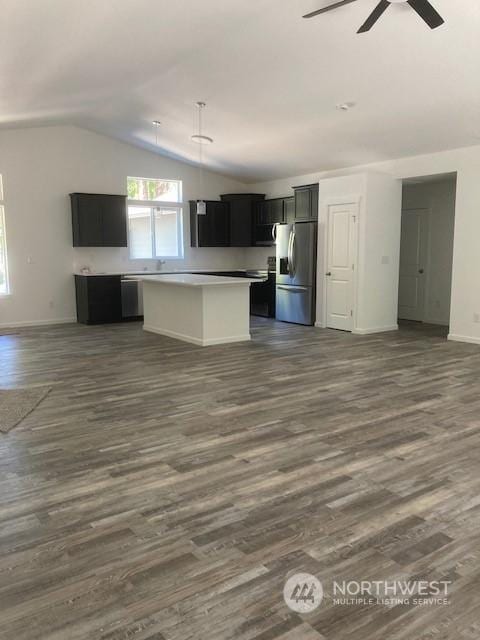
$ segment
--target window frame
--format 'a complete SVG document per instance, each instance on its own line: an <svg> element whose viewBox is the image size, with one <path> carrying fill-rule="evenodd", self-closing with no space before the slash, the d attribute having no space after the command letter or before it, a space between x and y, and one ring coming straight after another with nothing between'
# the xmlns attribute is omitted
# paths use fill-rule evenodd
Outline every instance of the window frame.
<svg viewBox="0 0 480 640"><path fill-rule="evenodd" d="M174 182L178 184L178 201L148 200L139 200L127 198L127 240L130 260L184 260L183 214L183 182L181 179L163 178L151 178L129 175L127 178L127 195L128 193L128 184L129 180L139 180L165 182ZM129 207L134 206L146 208L150 208L151 257L132 257L131 252ZM175 209L177 216L177 256L156 255L155 209Z"/></svg>
<svg viewBox="0 0 480 640"><path fill-rule="evenodd" d="M5 292L0 291L0 299L11 295L11 291L9 275L8 255L7 246L6 228L5 205L2 174L0 174L0 225L3 230L3 242L4 244L3 249L5 261Z"/></svg>
<svg viewBox="0 0 480 640"><path fill-rule="evenodd" d="M180 201L179 203L162 201L132 200L127 200L127 235L130 260L160 260L164 259L173 260L184 260L184 255L183 218L183 205ZM151 249L151 257L132 257L131 253L130 232L130 220L128 211L131 206L141 207L146 209L150 209ZM176 211L177 233L177 256L157 255L156 252L155 209L171 209Z"/></svg>

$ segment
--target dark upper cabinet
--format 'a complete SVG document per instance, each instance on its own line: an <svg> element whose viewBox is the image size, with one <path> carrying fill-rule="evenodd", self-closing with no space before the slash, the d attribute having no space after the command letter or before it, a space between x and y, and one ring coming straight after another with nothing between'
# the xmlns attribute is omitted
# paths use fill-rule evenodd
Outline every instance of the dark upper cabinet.
<svg viewBox="0 0 480 640"><path fill-rule="evenodd" d="M190 201L190 207L191 247L241 247L252 246L254 234L254 213L256 205L266 197L262 194L243 193L245 194L223 194L220 201L206 201L206 215L196 215L196 201Z"/></svg>
<svg viewBox="0 0 480 640"><path fill-rule="evenodd" d="M111 323L122 321L121 284L121 276L89 276L75 275L75 281L76 295L77 317L78 322L86 324Z"/></svg>
<svg viewBox="0 0 480 640"><path fill-rule="evenodd" d="M302 221L303 220L310 221L318 219L318 208L319 184L312 184L314 185L309 185L294 187L295 217L295 221Z"/></svg>
<svg viewBox="0 0 480 640"><path fill-rule="evenodd" d="M126 197L122 196L107 196L102 199L101 205L102 213L103 235L104 246L118 247L127 246L127 226L126 203Z"/></svg>
<svg viewBox="0 0 480 640"><path fill-rule="evenodd" d="M284 217L283 198L278 198L276 199L267 200L257 203L255 214L255 225L271 225L284 222Z"/></svg>
<svg viewBox="0 0 480 640"><path fill-rule="evenodd" d="M127 239L126 196L98 194L70 193L72 214L73 246L80 247L127 247Z"/></svg>
<svg viewBox="0 0 480 640"><path fill-rule="evenodd" d="M191 242L191 247L215 247L230 246L230 226L229 203L221 201L206 201L206 215L197 215L196 210L196 201L190 201L190 220Z"/></svg>
<svg viewBox="0 0 480 640"><path fill-rule="evenodd" d="M254 219L254 245L259 246L273 246L275 243L275 225L285 222L284 207L284 198L275 198L257 203L255 208Z"/></svg>
<svg viewBox="0 0 480 640"><path fill-rule="evenodd" d="M295 199L292 195L292 197L284 198L283 203L284 201L284 223L293 223L295 220Z"/></svg>
<svg viewBox="0 0 480 640"><path fill-rule="evenodd" d="M254 234L254 216L255 208L259 203L264 201L264 194L259 194L246 193L244 194L228 194L220 196L222 201L229 203L230 233L230 241L229 246L236 247L244 247L252 245Z"/></svg>

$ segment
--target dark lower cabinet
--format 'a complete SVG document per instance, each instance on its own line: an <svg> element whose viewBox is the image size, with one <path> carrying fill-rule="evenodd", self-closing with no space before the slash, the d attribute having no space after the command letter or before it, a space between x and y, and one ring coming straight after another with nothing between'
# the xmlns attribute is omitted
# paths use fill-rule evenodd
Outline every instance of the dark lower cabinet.
<svg viewBox="0 0 480 640"><path fill-rule="evenodd" d="M139 316L122 315L122 290L121 285L122 275L91 275L87 276L75 275L75 280L77 315L77 322L85 324L98 324L115 323L134 319L139 320ZM260 275L256 272L238 271L217 271L208 272L196 272L205 275L232 277L240 277L259 278L257 282L253 282L250 287L250 314L268 317L275 317L275 273L270 272Z"/></svg>
<svg viewBox="0 0 480 640"><path fill-rule="evenodd" d="M75 275L76 300L77 310L77 321L84 324L92 324L113 323L122 321L121 280L121 275L107 276L98 275L90 276Z"/></svg>
<svg viewBox="0 0 480 640"><path fill-rule="evenodd" d="M250 287L250 311L251 315L275 318L276 292L275 273L269 273L267 281L260 281L257 283L252 283Z"/></svg>
<svg viewBox="0 0 480 640"><path fill-rule="evenodd" d="M73 246L78 247L127 247L127 229L126 196L119 195L70 193L71 203L73 239Z"/></svg>

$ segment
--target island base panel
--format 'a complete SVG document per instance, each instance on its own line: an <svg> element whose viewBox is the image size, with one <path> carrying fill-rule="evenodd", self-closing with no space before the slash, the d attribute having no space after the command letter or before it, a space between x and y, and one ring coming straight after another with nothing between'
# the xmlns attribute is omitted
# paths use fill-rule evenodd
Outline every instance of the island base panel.
<svg viewBox="0 0 480 640"><path fill-rule="evenodd" d="M201 346L209 346L250 340L249 285L241 286L189 287L145 281L143 285L144 307L144 330L181 340Z"/></svg>

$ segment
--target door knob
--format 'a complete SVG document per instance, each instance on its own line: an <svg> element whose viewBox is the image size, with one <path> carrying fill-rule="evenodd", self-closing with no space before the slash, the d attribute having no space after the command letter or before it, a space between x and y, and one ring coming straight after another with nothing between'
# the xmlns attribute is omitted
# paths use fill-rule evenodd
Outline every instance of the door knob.
<svg viewBox="0 0 480 640"><path fill-rule="evenodd" d="M328 272L324 275L329 276L333 275L330 273L332 272Z"/></svg>
<svg viewBox="0 0 480 640"><path fill-rule="evenodd" d="M424 273L424 269L422 268L423 269L419 269L419 274L423 274Z"/></svg>

